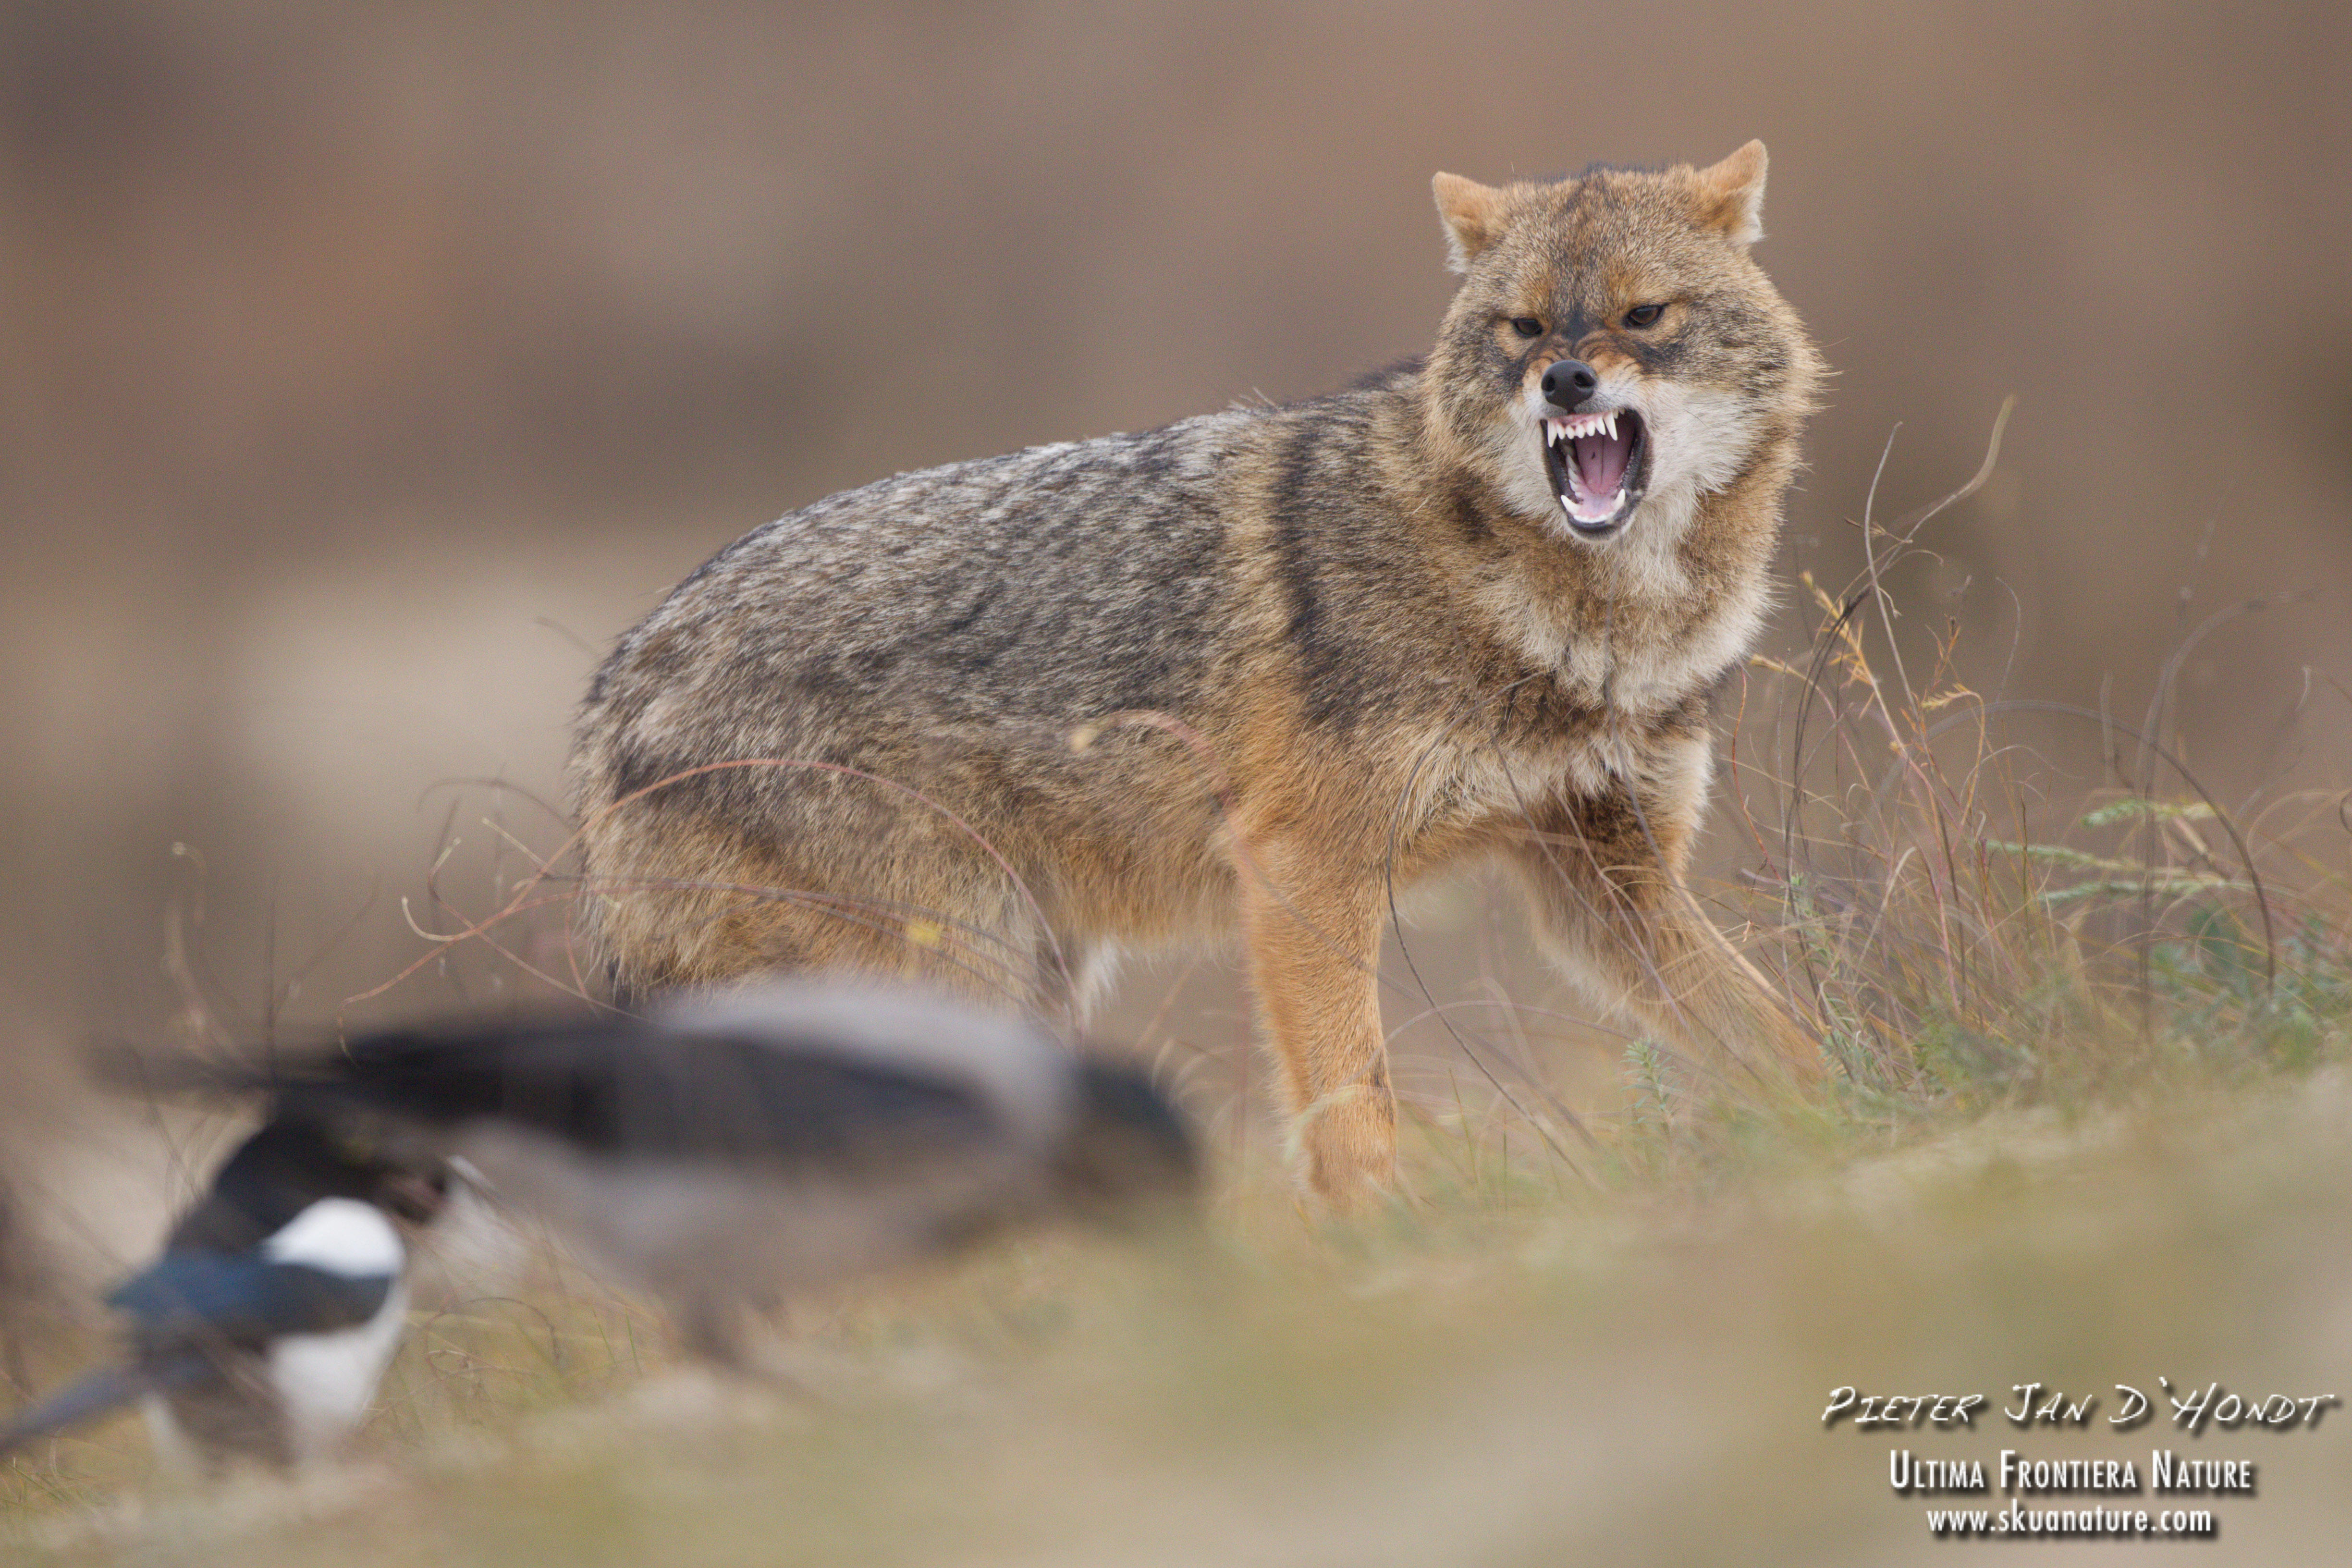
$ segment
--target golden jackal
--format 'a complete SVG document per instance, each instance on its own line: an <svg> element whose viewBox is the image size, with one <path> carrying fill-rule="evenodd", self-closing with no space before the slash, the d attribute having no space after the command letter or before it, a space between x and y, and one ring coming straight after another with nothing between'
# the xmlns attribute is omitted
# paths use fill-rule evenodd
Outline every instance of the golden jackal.
<svg viewBox="0 0 2352 1568"><path fill-rule="evenodd" d="M1681 1041L1740 1049L1761 1037L1794 1063L1808 1049L1679 887L1712 771L1707 693L1744 655L1769 601L1767 570L1821 367L1798 319L1748 254L1758 235L1767 153L1753 142L1717 164L1490 187L1444 174L1433 184L1461 283L1431 353L1332 395L907 474L831 497L746 535L698 569L620 643L588 690L573 761L591 929L624 989L696 985L770 969L845 966L919 977L1080 1020L1119 949L1238 927L1307 1185L1342 1203L1391 1178L1395 1132L1374 976L1390 889L1485 857L1517 867L1547 949L1604 1003Z"/></svg>

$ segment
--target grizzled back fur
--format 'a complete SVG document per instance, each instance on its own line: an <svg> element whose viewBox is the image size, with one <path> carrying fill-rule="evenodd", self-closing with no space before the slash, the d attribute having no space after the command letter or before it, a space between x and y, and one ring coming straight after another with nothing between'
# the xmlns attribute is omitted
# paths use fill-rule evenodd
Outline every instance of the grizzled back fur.
<svg viewBox="0 0 2352 1568"><path fill-rule="evenodd" d="M919 977L1050 1016L1079 1018L1121 947L1240 931L1309 1184L1334 1198L1385 1179L1391 1107L1372 981L1387 887L1484 858L1518 865L1545 942L1597 998L1686 1040L1799 1053L1721 942L1673 894L1707 788L1706 693L1746 651L1769 601L1766 573L1820 366L1799 322L1753 261L1766 160L1754 142L1717 165L1490 187L1441 174L1434 188L1462 285L1430 354L1332 395L902 475L824 500L729 545L619 642L583 707L572 773L585 851L585 920L625 988L701 985L766 969L845 967Z"/></svg>

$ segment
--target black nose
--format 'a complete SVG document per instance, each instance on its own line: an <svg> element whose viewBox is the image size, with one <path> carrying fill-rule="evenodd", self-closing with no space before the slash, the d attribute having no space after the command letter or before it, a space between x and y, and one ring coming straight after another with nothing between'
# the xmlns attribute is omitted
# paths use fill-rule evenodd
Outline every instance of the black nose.
<svg viewBox="0 0 2352 1568"><path fill-rule="evenodd" d="M1571 411L1591 397L1597 389L1598 376L1589 365L1578 361L1565 360L1553 363L1544 374L1540 386L1548 401L1563 411Z"/></svg>

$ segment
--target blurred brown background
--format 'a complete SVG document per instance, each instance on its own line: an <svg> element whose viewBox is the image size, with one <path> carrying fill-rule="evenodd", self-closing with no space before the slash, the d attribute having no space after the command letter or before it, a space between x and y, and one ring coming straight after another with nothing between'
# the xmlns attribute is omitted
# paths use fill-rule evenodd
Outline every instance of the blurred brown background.
<svg viewBox="0 0 2352 1568"><path fill-rule="evenodd" d="M1921 626L1962 617L1964 674L2016 694L2139 710L2183 628L2235 597L2343 582L2352 488L2352 9L2183 4L1230 5L351 6L15 0L0 11L0 799L1 984L19 1059L89 1030L154 1038L199 991L232 1033L320 1020L425 951L402 915L448 930L424 890L437 854L451 903L482 913L524 863L483 817L544 852L562 833L520 796L437 783L497 776L557 799L568 713L598 652L691 566L744 530L835 489L899 469L1179 417L1246 396L1305 396L1425 344L1449 290L1426 181L1440 167L1493 180L1612 161L1710 160L1759 135L1773 153L1763 258L1839 369L1783 553L1836 584L1857 565L1856 515L1892 427L1885 503L1906 509L1968 475L2004 394L2021 399L1999 472L1895 585ZM2185 668L2187 747L2231 795L2341 774L2352 630L2335 595L2231 625ZM1179 1031L1239 1045L1239 1013L1194 992ZM2049 731L2053 760L2092 780L2097 748L2082 730ZM478 970L354 1008L441 1005ZM1140 1029L1174 970L1131 985L1120 1017ZM1790 610L1770 636L1785 653L1811 622Z"/></svg>

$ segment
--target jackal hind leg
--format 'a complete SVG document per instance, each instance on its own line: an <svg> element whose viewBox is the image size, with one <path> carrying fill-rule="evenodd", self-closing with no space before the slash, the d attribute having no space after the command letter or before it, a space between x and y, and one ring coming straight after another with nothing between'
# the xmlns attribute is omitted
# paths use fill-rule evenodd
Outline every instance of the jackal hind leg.
<svg viewBox="0 0 2352 1568"><path fill-rule="evenodd" d="M1110 940L1065 931L1042 934L1036 944L1031 968L1034 977L1033 1010L1045 1023L1074 1034L1085 1029L1112 986L1118 964L1118 949Z"/></svg>
<svg viewBox="0 0 2352 1568"><path fill-rule="evenodd" d="M857 876L797 865L782 854L733 844L712 846L710 853L665 856L658 875L603 873L593 883L596 934L611 963L616 988L633 994L724 984L756 974L839 971L899 980L997 1007L1035 1006L1041 986L1034 957L1038 946L1037 921L1024 903L983 877L942 876L924 887L855 867Z"/></svg>

